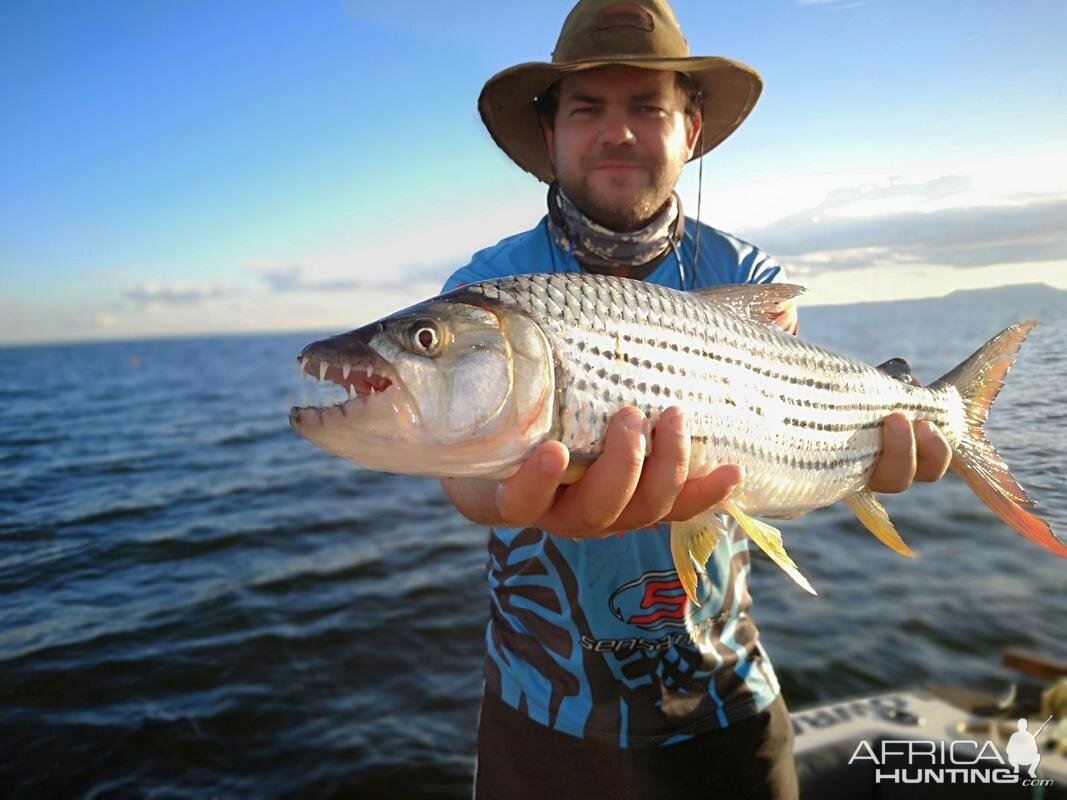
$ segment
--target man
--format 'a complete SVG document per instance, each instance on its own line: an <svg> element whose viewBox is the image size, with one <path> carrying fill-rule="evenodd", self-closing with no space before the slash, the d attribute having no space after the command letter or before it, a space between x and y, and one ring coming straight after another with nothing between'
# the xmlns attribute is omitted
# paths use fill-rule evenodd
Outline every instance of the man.
<svg viewBox="0 0 1067 800"><path fill-rule="evenodd" d="M744 477L736 465L724 465L701 479L687 480L689 444L684 417L677 407L664 411L651 428L638 409L618 411L609 428L603 453L576 484L560 488L570 454L558 441L540 445L512 478L501 482L457 479L442 482L454 505L471 520L491 526L487 569L492 601L475 786L477 798L712 797L796 797L791 727L775 676L748 613L748 548L743 533L719 542L700 586L700 608L689 607L673 569L665 521L689 518L723 500ZM691 57L666 0L580 0L566 20L550 64L521 64L489 79L478 102L482 117L496 143L519 165L549 185L549 213L536 227L480 252L446 284L446 289L507 274L583 270L637 278L685 290L719 283L782 281L782 267L748 243L685 218L673 190L683 165L723 141L747 116L760 92L761 80L750 67L720 57ZM884 451L869 484L877 491L903 491L914 479L937 480L948 466L949 447L930 425L912 426L899 414L884 425ZM650 456L644 459L647 436L655 440ZM778 321L791 330L795 320L787 314Z"/></svg>

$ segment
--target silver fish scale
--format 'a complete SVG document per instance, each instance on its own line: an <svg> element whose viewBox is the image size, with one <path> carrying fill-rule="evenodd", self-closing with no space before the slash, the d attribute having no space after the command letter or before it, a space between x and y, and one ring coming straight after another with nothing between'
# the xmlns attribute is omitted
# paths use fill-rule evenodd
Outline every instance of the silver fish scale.
<svg viewBox="0 0 1067 800"><path fill-rule="evenodd" d="M684 410L692 439L690 476L702 475L721 463L738 463L746 470L746 480L733 499L751 513L783 517L826 505L863 488L880 449L882 419L893 410L901 410L910 418L934 421L953 445L962 434L962 400L952 385L936 391L907 385L864 363L826 351L773 328L741 317L708 300L653 284L595 275L560 273L514 276L468 287L533 318L551 340L556 357L558 436L575 455L599 455L608 422L619 408L633 404L652 419L672 404Z"/></svg>

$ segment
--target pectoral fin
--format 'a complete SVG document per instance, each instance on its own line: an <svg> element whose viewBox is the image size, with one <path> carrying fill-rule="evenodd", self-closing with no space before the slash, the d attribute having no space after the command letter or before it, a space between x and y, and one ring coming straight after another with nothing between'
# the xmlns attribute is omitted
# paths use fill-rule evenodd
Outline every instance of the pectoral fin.
<svg viewBox="0 0 1067 800"><path fill-rule="evenodd" d="M731 501L725 501L716 507L732 516L751 539L781 568L800 586L813 595L817 593L786 552L783 545L780 532L775 528L747 515Z"/></svg>
<svg viewBox="0 0 1067 800"><path fill-rule="evenodd" d="M897 532L886 511L869 489L864 489L856 494L844 499L844 501L864 526L885 545L899 554L911 558L915 558L915 553L906 545Z"/></svg>
<svg viewBox="0 0 1067 800"><path fill-rule="evenodd" d="M725 530L723 523L713 511L707 511L685 522L672 522L670 526L670 546L677 574L686 594L695 606L699 606L696 590L697 575L694 566L694 561L703 573L703 568Z"/></svg>
<svg viewBox="0 0 1067 800"><path fill-rule="evenodd" d="M788 284L762 284L726 284L692 290L691 293L704 300L741 317L767 325L773 324L778 316L786 309L792 300L806 291L802 286Z"/></svg>

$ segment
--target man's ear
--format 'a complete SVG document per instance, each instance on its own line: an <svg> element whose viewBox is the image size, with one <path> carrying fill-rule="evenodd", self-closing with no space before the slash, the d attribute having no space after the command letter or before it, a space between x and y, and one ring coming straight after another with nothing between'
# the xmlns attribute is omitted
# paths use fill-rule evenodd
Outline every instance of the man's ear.
<svg viewBox="0 0 1067 800"><path fill-rule="evenodd" d="M554 151L553 147L554 141L554 130L552 126L551 127L541 114L538 117L546 150L553 165L555 168L554 159Z"/></svg>
<svg viewBox="0 0 1067 800"><path fill-rule="evenodd" d="M688 124L686 125L687 137L687 160L693 156L697 142L699 141L700 132L702 127L702 114L694 114L692 115L687 115Z"/></svg>

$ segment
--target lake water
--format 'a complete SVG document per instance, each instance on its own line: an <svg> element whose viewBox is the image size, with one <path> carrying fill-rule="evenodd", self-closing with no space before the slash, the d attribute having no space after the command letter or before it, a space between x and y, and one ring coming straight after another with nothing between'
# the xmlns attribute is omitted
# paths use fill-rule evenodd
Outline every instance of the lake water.
<svg viewBox="0 0 1067 800"><path fill-rule="evenodd" d="M455 514L433 480L368 473L314 448L288 430L287 409L302 398L293 358L311 334L15 348L0 352L0 797L467 797L469 793L488 601L483 573L486 532ZM1066 657L1067 564L1022 539L996 520L955 477L885 500L900 533L920 555L916 563L899 558L867 534L843 507L822 510L782 526L790 552L821 594L810 598L759 556L753 570L754 615L792 707L863 691L932 683L988 684L1000 680L999 653L1009 645ZM1009 321L1042 316L992 414L987 431L1056 530L1067 533L1067 370L1062 353L1067 334L1067 303L1055 292L960 295L943 301L801 310L804 337L876 363L892 356L906 356L924 382L943 374Z"/></svg>

